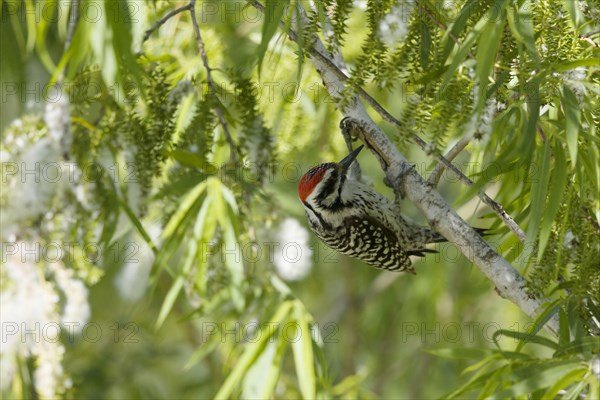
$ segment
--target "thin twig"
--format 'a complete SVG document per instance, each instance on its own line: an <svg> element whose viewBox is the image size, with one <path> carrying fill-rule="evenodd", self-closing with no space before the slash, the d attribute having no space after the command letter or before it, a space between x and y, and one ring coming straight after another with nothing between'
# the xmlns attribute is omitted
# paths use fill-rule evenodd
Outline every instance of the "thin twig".
<svg viewBox="0 0 600 400"><path fill-rule="evenodd" d="M443 158L450 162L468 145L472 138L472 135L466 135L459 140L444 156ZM437 186L446 166L442 163L438 163L432 172L428 179L428 183L433 187Z"/></svg>
<svg viewBox="0 0 600 400"><path fill-rule="evenodd" d="M425 5L419 4L422 2L418 2L418 7L423 10L424 10L428 17L442 30L448 33L448 35L457 45L461 46L462 44L459 38L450 31L448 31L447 26L436 18L429 8ZM475 58L475 56L470 50L468 55L472 58Z"/></svg>
<svg viewBox="0 0 600 400"><path fill-rule="evenodd" d="M65 54L69 49L71 45L72 41L79 19L79 0L74 0L71 4L71 10L70 14L69 21L65 43L63 52L64 50ZM64 79L67 69L68 63L64 65L64 66L58 75L57 82L60 85Z"/></svg>
<svg viewBox="0 0 600 400"><path fill-rule="evenodd" d="M588 207L582 205L582 209L586 215L586 217L585 217L591 224L594 228L594 230L599 237L600 235L600 225L597 221L594 214Z"/></svg>
<svg viewBox="0 0 600 400"><path fill-rule="evenodd" d="M74 0L71 4L71 11L68 28L65 44L64 51L67 51L71 44L79 18L79 0Z"/></svg>
<svg viewBox="0 0 600 400"><path fill-rule="evenodd" d="M190 10L191 6L191 3L185 5L170 11L157 21L146 31L142 40L142 44L147 41L152 34L171 18L176 15L187 10Z"/></svg>
<svg viewBox="0 0 600 400"><path fill-rule="evenodd" d="M600 29L597 29L586 33L580 36L585 37L591 37L600 34Z"/></svg>
<svg viewBox="0 0 600 400"><path fill-rule="evenodd" d="M230 148L232 161L237 164L237 149L234 143L226 120L219 104L219 100L217 96L217 92L212 77L211 70L203 40L202 39L199 26L195 14L195 6L196 0L191 0L189 4L189 8L198 48L206 73L207 77L206 77L209 90L211 95L215 101L214 108L224 132Z"/></svg>
<svg viewBox="0 0 600 400"><path fill-rule="evenodd" d="M580 35L580 40L586 41L592 45L597 48L600 48L600 44L596 42L590 37L589 37L582 35L581 37Z"/></svg>

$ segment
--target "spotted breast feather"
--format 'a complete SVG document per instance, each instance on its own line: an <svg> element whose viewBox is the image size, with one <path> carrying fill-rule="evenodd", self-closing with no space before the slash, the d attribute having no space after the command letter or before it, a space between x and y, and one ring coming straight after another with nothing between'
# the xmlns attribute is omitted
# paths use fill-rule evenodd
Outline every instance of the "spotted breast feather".
<svg viewBox="0 0 600 400"><path fill-rule="evenodd" d="M358 217L354 216L345 218L343 224L338 227L336 235L326 236L320 237L328 246L344 254L355 257L376 268L394 271L406 271L414 274L414 270L408 257L410 253L405 251L399 244L398 239L390 229L383 225L377 220L368 216Z"/></svg>

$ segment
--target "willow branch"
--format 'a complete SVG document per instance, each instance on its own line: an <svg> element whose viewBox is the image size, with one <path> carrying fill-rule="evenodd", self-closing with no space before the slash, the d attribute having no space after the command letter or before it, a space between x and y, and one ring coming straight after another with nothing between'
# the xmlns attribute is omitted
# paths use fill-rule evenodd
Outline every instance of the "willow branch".
<svg viewBox="0 0 600 400"><path fill-rule="evenodd" d="M67 34L65 44L65 52L70 47L79 19L79 0L74 0L71 4L71 12L69 21Z"/></svg>
<svg viewBox="0 0 600 400"><path fill-rule="evenodd" d="M345 121L353 127L352 131L377 158L395 192L403 194L420 209L431 227L457 246L465 256L472 262L495 284L497 293L515 304L528 315L534 318L544 310L549 301L535 298L527 293L525 280L513 266L497 252L450 207L440 194L422 178L404 155L400 152L383 131L371 118L357 96L353 96L349 101L344 101L339 89L346 87L346 79L341 77L340 73L345 76L331 60L325 61L327 52L319 38L315 36L313 48L309 51L309 59L321 77L324 85L333 99L346 116ZM548 321L547 328L556 335L559 327L558 318L555 316ZM258 2L252 1L255 6Z"/></svg>
<svg viewBox="0 0 600 400"><path fill-rule="evenodd" d="M448 30L446 25L442 22L438 20L434 14L429 8L427 4L422 4L422 1L418 1L418 7L426 13L430 20L436 24L442 31L446 32L451 39L458 45L461 46L462 44L459 38L455 34ZM475 56L470 50L468 55L474 60Z"/></svg>
<svg viewBox="0 0 600 400"><path fill-rule="evenodd" d="M158 20L146 31L142 40L142 44L148 40L152 34L171 18L180 13L185 11L190 10L191 3L185 5L178 8L172 10L165 14L163 17Z"/></svg>
<svg viewBox="0 0 600 400"><path fill-rule="evenodd" d="M503 206L488 196L484 190L480 190L476 193L483 203L489 206L493 211L517 237L521 243L525 244L526 238L526 234L516 222L505 210ZM328 71L336 76L336 80L339 81L341 86L337 88L338 95L343 92L338 88L345 87L346 82L349 78L339 65L326 55L327 53L322 43L318 40L320 45L318 50L315 46L308 47L307 51L312 58L318 58L320 62L327 64ZM360 97L366 101L384 120L390 123L398 128L402 128L402 123L391 114L368 93L359 85L356 89ZM474 185L473 181L466 176L454 165L450 161L440 154L434 154L434 156L444 167L450 171L464 184L470 187ZM424 151L428 152L431 146L417 135L413 134L410 139ZM298 41L297 33L292 28L288 28L287 33L291 40ZM250 0L249 3L256 8L264 13L264 6L256 0ZM285 29L286 25L282 23L281 26ZM338 60L338 64L341 56L337 56Z"/></svg>
<svg viewBox="0 0 600 400"><path fill-rule="evenodd" d="M79 0L74 0L71 4L69 20L65 42L64 46L64 50L65 53L69 51L75 32L79 19ZM68 63L66 63L58 74L56 83L60 85L63 81L68 67Z"/></svg>
<svg viewBox="0 0 600 400"><path fill-rule="evenodd" d="M517 237L523 243L525 243L526 237L525 233L509 214L507 213L501 205L487 195L484 190L478 190L478 196L483 202L488 205ZM402 126L401 122L392 115L361 87L357 88L358 93L383 119L399 128ZM328 66L332 73L336 75L337 79L341 81L340 84L344 86L348 76L334 63L318 50L312 48L309 54L319 59ZM455 166L448 160L440 154L436 154L435 158L449 170L464 184L468 186L473 186L473 181L466 176ZM416 145L427 152L430 145L414 133L411 138Z"/></svg>
<svg viewBox="0 0 600 400"><path fill-rule="evenodd" d="M450 162L465 148L472 139L471 135L466 135L459 140L443 157ZM446 166L442 163L438 163L430 175L428 179L428 183L433 187L437 187L437 186Z"/></svg>
<svg viewBox="0 0 600 400"><path fill-rule="evenodd" d="M196 0L192 0L187 4L170 11L158 20L146 31L142 40L142 44L149 39L150 36L171 18L185 11L189 11L193 27L198 50L206 73L206 78L210 96L214 101L214 109L224 133L230 149L231 157L233 162L237 164L238 153L223 112L219 104L220 104L212 75L212 70L209 63L206 51L195 12L195 8Z"/></svg>
<svg viewBox="0 0 600 400"><path fill-rule="evenodd" d="M218 98L211 71L204 43L202 39L200 30L195 13L195 6L196 0L191 0L189 4L189 8L198 48L206 73L209 91L215 102L214 109L225 134L226 139L229 145L232 159L234 163L237 163L237 149L234 143L226 120L223 112L219 104L220 102Z"/></svg>

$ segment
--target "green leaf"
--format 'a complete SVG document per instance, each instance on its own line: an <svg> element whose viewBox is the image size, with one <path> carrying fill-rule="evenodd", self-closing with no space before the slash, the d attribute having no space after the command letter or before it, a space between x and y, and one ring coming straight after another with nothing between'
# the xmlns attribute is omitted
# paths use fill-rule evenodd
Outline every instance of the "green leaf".
<svg viewBox="0 0 600 400"><path fill-rule="evenodd" d="M562 348L556 351L553 357L558 357L570 354L576 354L589 353L596 354L600 353L600 337L588 336L587 336L574 340Z"/></svg>
<svg viewBox="0 0 600 400"><path fill-rule="evenodd" d="M184 132L186 128L190 125L196 111L198 98L192 93L188 93L183 99L177 106L175 114L175 121L174 136L173 140L175 143L178 139L180 134Z"/></svg>
<svg viewBox="0 0 600 400"><path fill-rule="evenodd" d="M450 65L443 75L444 78L440 87L439 92L444 93L447 88L448 84L453 77L457 70L459 66L465 59L470 52L473 44L474 44L480 33L478 30L478 26L483 24L481 21L467 36L462 43L462 45L456 54L455 54L448 58L453 60Z"/></svg>
<svg viewBox="0 0 600 400"><path fill-rule="evenodd" d="M177 274L175 281L169 290L162 305L156 324L156 329L159 329L170 312L191 270L197 249L197 243L191 240L186 248L181 266Z"/></svg>
<svg viewBox="0 0 600 400"><path fill-rule="evenodd" d="M266 342L271 338L274 330L268 330L269 334L262 335L260 339L253 343L247 344L243 354L238 361L215 396L215 398L222 399L230 397L236 387L240 386L241 380L248 369L255 361L266 346ZM284 301L269 322L277 326L281 326L283 322L287 319L289 313L292 309L293 305L293 301Z"/></svg>
<svg viewBox="0 0 600 400"><path fill-rule="evenodd" d="M299 339L292 343L295 365L301 393L304 399L316 399L316 379L314 365L314 357L312 345L312 337L309 326L309 318L301 302L295 301L294 313L297 325L296 326L297 331L294 337Z"/></svg>
<svg viewBox="0 0 600 400"><path fill-rule="evenodd" d="M487 399L490 395L494 393L500 384L502 383L503 377L509 370L508 364L507 366L497 369L489 378L483 387L478 395L478 399Z"/></svg>
<svg viewBox="0 0 600 400"><path fill-rule="evenodd" d="M36 48L40 61L46 69L48 73L52 74L56 70L56 66L50 55L46 42L48 35L49 24L53 21L53 18L46 18L37 19L35 27L36 29L36 37L35 42ZM48 10L58 9L57 5L58 1L56 0L51 0L44 2L43 6ZM37 15L38 11L34 11L33 15ZM35 5L31 7L35 10Z"/></svg>
<svg viewBox="0 0 600 400"><path fill-rule="evenodd" d="M520 345L527 343L533 343L545 346L550 348L554 350L558 350L560 348L558 344L551 340L538 335L534 335L529 333L507 330L501 329L494 333L493 337L495 342L497 339L497 337L501 335L517 339L521 341Z"/></svg>
<svg viewBox="0 0 600 400"><path fill-rule="evenodd" d="M257 48L258 68L260 73L264 56L268 48L270 42L277 30L285 9L289 3L288 1L276 0L267 0L265 3L264 22L262 28L262 33L261 42Z"/></svg>
<svg viewBox="0 0 600 400"><path fill-rule="evenodd" d="M425 349L424 351L428 353L439 357L451 359L479 359L496 353L494 349L478 348L438 348L434 349Z"/></svg>
<svg viewBox="0 0 600 400"><path fill-rule="evenodd" d="M261 355L246 373L243 384L243 389L242 394L243 398L256 399L266 399L273 398L273 394L280 374L283 358L287 345L286 340L280 340L276 341L270 341Z"/></svg>
<svg viewBox="0 0 600 400"><path fill-rule="evenodd" d="M541 400L553 400L559 397L558 395L559 391L565 389L574 383L581 382L583 378L588 371L584 368L580 368L572 371L566 374L559 379L557 381L552 387L546 391Z"/></svg>
<svg viewBox="0 0 600 400"><path fill-rule="evenodd" d="M444 75L444 78L441 87L440 92L444 92L448 84L454 75L459 66L469 54L474 43L484 34L490 34L490 21L492 21L491 29L494 33L497 27L496 24L504 25L504 21L498 14L498 10L504 9L504 4L507 0L496 0L494 6L488 9L488 13L481 18L462 42L461 48L447 59L452 59L450 66ZM495 60L484 59L480 60L477 56L478 61L492 62ZM478 45L478 52L480 47Z"/></svg>
<svg viewBox="0 0 600 400"><path fill-rule="evenodd" d="M130 207L128 203L119 197L118 199L119 203L132 223L135 227L140 235L152 250L155 255L158 251L158 250L152 239L143 226L142 222L138 218Z"/></svg>
<svg viewBox="0 0 600 400"><path fill-rule="evenodd" d="M171 236L175 230L179 227L183 220L194 204L207 187L207 183L208 182L204 181L195 186L191 191L187 193L177 210L170 219L164 229L162 233L162 238L167 238Z"/></svg>
<svg viewBox="0 0 600 400"><path fill-rule="evenodd" d="M533 25L533 18L530 11L533 9L533 4L528 0L511 3L508 7L507 14L508 20L513 36L517 42L523 45L536 65L539 66L540 62L540 57L537 50L534 30Z"/></svg>
<svg viewBox="0 0 600 400"><path fill-rule="evenodd" d="M600 308L595 304L593 303L595 302L588 297L585 300L588 308L590 312L593 317L600 321Z"/></svg>
<svg viewBox="0 0 600 400"><path fill-rule="evenodd" d="M239 208L236 201L234 193L226 186L222 184L221 191L222 195L226 202L228 204L235 215L239 214Z"/></svg>
<svg viewBox="0 0 600 400"><path fill-rule="evenodd" d="M564 85L562 93L562 104L566 120L566 139L571 161L571 165L574 167L577 161L578 145L578 136L580 128L581 116L580 107L575 94L568 86Z"/></svg>
<svg viewBox="0 0 600 400"><path fill-rule="evenodd" d="M540 222L545 206L545 202L547 194L547 189L550 172L549 170L550 158L550 144L547 139L544 144L543 151L539 152L536 161L540 173L536 180L532 183L532 199L530 209L530 217L527 232L527 243L535 243L535 240L540 228ZM527 267L523 273L527 274Z"/></svg>
<svg viewBox="0 0 600 400"><path fill-rule="evenodd" d="M445 64L446 61L452 50L457 44L453 38L460 37L462 32L464 31L472 15L483 14L484 7L488 10L492 2L488 0L485 1L470 0L466 1L452 25L450 29L445 31L442 41L446 43L443 51L441 54L441 64Z"/></svg>
<svg viewBox="0 0 600 400"><path fill-rule="evenodd" d="M482 373L485 369L479 371L465 383L457 389L452 392L441 397L444 398L451 399L456 398L463 398L465 393L472 392L479 389L483 387L492 376L496 375L496 370L508 368L504 365L498 368L486 373ZM487 364L486 369L492 366L491 364Z"/></svg>
<svg viewBox="0 0 600 400"><path fill-rule="evenodd" d="M54 70L50 79L48 83L47 87L51 87L55 85L61 73L65 68L71 57L72 53L73 53L71 48L69 48L62 56L58 64Z"/></svg>
<svg viewBox="0 0 600 400"><path fill-rule="evenodd" d="M134 79L137 88L143 87L142 76L142 70L137 61L133 51L132 21L136 18L130 14L130 8L127 1L109 1L104 3L105 10L107 14L108 24L110 28L105 34L107 39L112 39L112 43L107 43L106 51L111 52L111 57L115 59L117 65L121 71L127 71L127 75ZM120 78L120 88L124 90L124 79ZM125 96L117 96L117 101L123 101ZM139 91L142 96L145 91ZM119 73L118 69L115 74Z"/></svg>
<svg viewBox="0 0 600 400"><path fill-rule="evenodd" d="M571 21L574 27L577 31L583 19L580 7L582 7L578 3L572 0L561 0L562 4L564 8L568 11Z"/></svg>
<svg viewBox="0 0 600 400"><path fill-rule="evenodd" d="M159 329L170 312L184 284L184 277L180 274L170 288L166 295L162 305L155 325L155 329Z"/></svg>
<svg viewBox="0 0 600 400"><path fill-rule="evenodd" d="M350 391L354 390L361 385L368 376L364 369L355 374L346 377L340 382L334 386L331 390L331 394L336 397L347 398Z"/></svg>
<svg viewBox="0 0 600 400"><path fill-rule="evenodd" d="M562 306L559 312L559 344L562 348L570 341L570 333L567 316Z"/></svg>
<svg viewBox="0 0 600 400"><path fill-rule="evenodd" d="M552 64L551 67L553 71L560 72L565 72L574 69L578 67L589 67L600 66L600 58L587 58L585 59L581 59L569 61L557 64Z"/></svg>
<svg viewBox="0 0 600 400"><path fill-rule="evenodd" d="M501 354L496 351L491 355L483 358L474 364L467 367L461 371L461 375L465 375L470 373L475 372L475 376L479 376L489 369L502 358Z"/></svg>
<svg viewBox="0 0 600 400"><path fill-rule="evenodd" d="M423 70L429 70L429 60L431 48L431 33L429 27L426 23L422 22L420 24L421 37L420 44L420 60L421 66Z"/></svg>
<svg viewBox="0 0 600 400"><path fill-rule="evenodd" d="M562 365L548 367L543 364L528 367L528 376L526 379L520 380L506 389L496 393L488 397L490 399L500 399L513 398L517 396L526 395L534 391L548 388L555 384L557 380L561 379L565 375L572 372L574 368L579 367L579 363L572 362Z"/></svg>
<svg viewBox="0 0 600 400"><path fill-rule="evenodd" d="M243 261L240 246L237 240L233 222L227 206L230 208L236 207L234 211L237 211L237 206L233 195L218 178L212 177L207 180L208 193L212 200L213 210L214 216L218 222L223 231L223 242L224 259L225 265L230 274L231 280L230 290L231 288L232 301L238 310L243 310L245 300L241 290L244 277Z"/></svg>
<svg viewBox="0 0 600 400"><path fill-rule="evenodd" d="M479 84L479 92L477 108L480 112L486 100L485 95L489 82L489 78L493 71L493 67L496 61L498 51L504 27L505 20L497 16L492 19L490 14L490 18L483 28L482 33L477 46L477 51L476 58L477 62L476 67L476 74Z"/></svg>
<svg viewBox="0 0 600 400"><path fill-rule="evenodd" d="M213 171L207 171L208 164L203 158L195 153L190 152L176 149L168 152L168 156L171 157L181 163L181 164L197 168L206 173L209 173Z"/></svg>
<svg viewBox="0 0 600 400"><path fill-rule="evenodd" d="M202 204L196 219L193 230L194 237L199 246L198 249L199 253L197 258L198 266L197 264L196 283L200 295L205 295L207 290L206 285L206 273L209 256L208 246L210 245L210 240L214 235L216 228L216 221L213 215L209 215L209 209L211 208L212 198L208 195Z"/></svg>
<svg viewBox="0 0 600 400"><path fill-rule="evenodd" d="M27 43L26 47L27 53L31 53L34 49L36 44L36 27L37 29L36 20L36 15L38 15L32 0L25 0L24 4L25 6L25 14L27 29ZM14 16L18 18L18 16L15 12Z"/></svg>
<svg viewBox="0 0 600 400"><path fill-rule="evenodd" d="M306 50L305 49L305 28L303 23L301 22L304 15L304 10L300 4L295 4L293 8L294 17L297 22L296 27L297 41L296 39L298 57L296 81L300 81L302 77L302 70L304 62ZM322 10L322 4L318 4L321 2L315 2L315 7Z"/></svg>
<svg viewBox="0 0 600 400"><path fill-rule="evenodd" d="M530 335L534 335L538 333L544 326L561 308L562 300L558 299L552 302L548 302L543 304L543 311L535 318L534 324L528 332Z"/></svg>
<svg viewBox="0 0 600 400"><path fill-rule="evenodd" d="M183 369L187 371L199 362L210 353L216 349L221 342L220 339L221 337L219 329L219 324L214 324L216 331L214 332L207 332L208 340L204 341L192 354L185 365Z"/></svg>
<svg viewBox="0 0 600 400"><path fill-rule="evenodd" d="M583 381L577 382L569 388L563 396L562 394L561 400L578 400L582 398L581 394L585 387L589 384L590 386L590 391L593 393L600 393L598 389L598 380L594 375L590 382L589 376L592 374L588 374L588 381ZM600 396L596 396L595 398L600 398ZM595 384L595 390L593 389Z"/></svg>
<svg viewBox="0 0 600 400"><path fill-rule="evenodd" d="M551 231L554 220L562 203L563 197L567 182L567 166L565 154L559 142L553 147L554 159L554 165L548 191L548 200L547 204L544 208L544 212L542 218L539 237L538 254L537 256L539 260L544 253ZM558 265L555 270L558 272Z"/></svg>
<svg viewBox="0 0 600 400"><path fill-rule="evenodd" d="M69 66L67 75L71 80L75 77L80 68L84 63L92 54L92 50L90 44L90 22L85 18L80 18L78 23L69 49L72 53L70 56Z"/></svg>

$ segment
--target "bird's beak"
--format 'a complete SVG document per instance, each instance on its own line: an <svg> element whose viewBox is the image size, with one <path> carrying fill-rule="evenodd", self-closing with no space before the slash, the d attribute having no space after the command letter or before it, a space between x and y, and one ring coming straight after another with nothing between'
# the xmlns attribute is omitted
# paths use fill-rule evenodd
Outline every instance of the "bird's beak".
<svg viewBox="0 0 600 400"><path fill-rule="evenodd" d="M358 155L361 150L363 149L364 145L361 145L354 150L343 159L339 162L339 164L341 168L341 174L343 177L347 173L349 168Z"/></svg>

